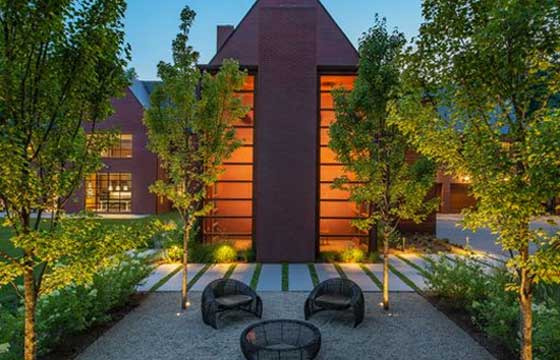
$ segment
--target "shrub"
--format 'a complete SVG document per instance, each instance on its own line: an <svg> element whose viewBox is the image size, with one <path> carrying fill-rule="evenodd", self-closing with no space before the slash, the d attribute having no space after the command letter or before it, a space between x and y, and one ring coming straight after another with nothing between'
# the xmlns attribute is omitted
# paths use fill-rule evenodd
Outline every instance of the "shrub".
<svg viewBox="0 0 560 360"><path fill-rule="evenodd" d="M330 263L334 263L339 261L339 253L335 251L322 251L324 252L320 252L319 259L320 262Z"/></svg>
<svg viewBox="0 0 560 360"><path fill-rule="evenodd" d="M356 263L363 262L366 256L363 250L357 247L352 247L346 249L340 253L340 260L345 263Z"/></svg>
<svg viewBox="0 0 560 360"><path fill-rule="evenodd" d="M251 247L250 249L242 250L238 252L238 257L240 261L246 262L248 263L256 261L256 256L255 252Z"/></svg>
<svg viewBox="0 0 560 360"><path fill-rule="evenodd" d="M21 359L23 355L21 349L23 349L23 317L21 313L0 305L0 359L5 360L12 360Z"/></svg>
<svg viewBox="0 0 560 360"><path fill-rule="evenodd" d="M196 242L191 241L189 244L189 262L200 263L209 263L214 262L214 258L213 254L218 245L212 244L203 244Z"/></svg>
<svg viewBox="0 0 560 360"><path fill-rule="evenodd" d="M555 360L560 359L560 308L556 307L552 308L548 307L543 304L533 306L535 324L534 329L534 346L535 358L538 360Z"/></svg>
<svg viewBox="0 0 560 360"><path fill-rule="evenodd" d="M229 263L237 261L237 251L229 244L225 243L219 245L214 249L213 253L214 263Z"/></svg>
<svg viewBox="0 0 560 360"><path fill-rule="evenodd" d="M178 245L170 245L169 247L165 249L163 259L167 262L181 262L182 260L183 254L184 252L182 246Z"/></svg>
<svg viewBox="0 0 560 360"><path fill-rule="evenodd" d="M499 342L508 348L513 354L519 350L520 311L516 292L506 290L515 280L513 274L504 268L485 273L482 266L467 260L457 260L456 262L443 258L429 266L430 273L427 280L430 288L435 294L445 300L452 308L466 310L471 316L473 323L479 328L490 338ZM533 339L535 360L553 360L560 359L560 299L558 295L560 291L558 285L540 284L536 288L533 308L534 314L534 328Z"/></svg>
<svg viewBox="0 0 560 360"><path fill-rule="evenodd" d="M447 302L452 307L457 309L468 308L476 301L482 300L485 296L485 288L487 285L487 277L484 273L482 265L469 260L462 260L458 259L455 261L450 260L442 255L437 262L428 262L428 274L427 281L429 289Z"/></svg>
<svg viewBox="0 0 560 360"><path fill-rule="evenodd" d="M371 251L367 257L367 262L372 263L378 263L382 261L382 259L379 254L378 252L374 251L372 253Z"/></svg>
<svg viewBox="0 0 560 360"><path fill-rule="evenodd" d="M84 285L70 285L50 293L40 298L37 308L37 321L38 345L40 354L45 354L67 336L83 331L92 326L110 320L109 312L113 309L124 306L136 289L136 285L152 271L153 267L149 264L148 259L134 258L129 258L121 262L116 263L95 275L91 283ZM11 317L0 309L0 319L2 323L0 335L0 346L9 337L8 341L10 353L1 359L21 359L23 332L23 312L21 308ZM11 329L11 336L5 334L6 329ZM12 325L5 328L4 323Z"/></svg>

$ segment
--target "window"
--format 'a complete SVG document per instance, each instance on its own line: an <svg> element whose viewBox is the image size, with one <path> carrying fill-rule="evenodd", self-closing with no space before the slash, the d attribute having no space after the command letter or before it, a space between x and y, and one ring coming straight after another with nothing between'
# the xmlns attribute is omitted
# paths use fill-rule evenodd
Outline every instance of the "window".
<svg viewBox="0 0 560 360"><path fill-rule="evenodd" d="M110 148L103 152L102 152L101 156L105 158L132 158L132 152L133 136L130 134L120 134L117 143Z"/></svg>
<svg viewBox="0 0 560 360"><path fill-rule="evenodd" d="M209 215L204 217L203 224L203 240L210 243L227 240L231 241L239 249L251 248L253 236L253 182L254 116L255 76L249 76L243 88L236 94L241 98L244 105L250 107L250 111L247 116L237 121L234 125L236 132L236 138L242 142L242 146L235 151L223 164L223 172L217 182L208 189L208 195L204 202L213 204L213 209Z"/></svg>
<svg viewBox="0 0 560 360"><path fill-rule="evenodd" d="M352 90L356 75L323 75L320 79L320 129L319 158L320 166L319 187L320 191L319 220L320 251L338 250L353 245L359 245L367 241L368 234L361 231L352 225L352 220L367 216L368 210L365 206L359 206L350 200L350 195L347 191L331 188L335 178L346 175L351 181L355 181L354 175L345 173L343 165L338 160L335 153L327 147L330 139L329 127L336 119L332 94L332 90L336 88L343 88L347 90Z"/></svg>
<svg viewBox="0 0 560 360"><path fill-rule="evenodd" d="M129 173L98 173L90 174L86 179L86 195L85 206L87 211L106 213L130 213L132 202L132 175Z"/></svg>

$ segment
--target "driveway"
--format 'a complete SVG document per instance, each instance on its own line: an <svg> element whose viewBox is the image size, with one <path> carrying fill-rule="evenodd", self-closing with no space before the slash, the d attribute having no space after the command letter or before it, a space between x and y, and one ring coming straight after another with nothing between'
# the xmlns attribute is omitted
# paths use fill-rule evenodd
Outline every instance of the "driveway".
<svg viewBox="0 0 560 360"><path fill-rule="evenodd" d="M472 249L486 252L498 255L507 255L496 242L496 236L490 233L489 229L481 229L476 232L465 230L460 226L460 221L464 218L460 214L438 214L437 221L436 236L441 239L448 239L455 244L464 246L469 245ZM546 219L551 219L560 225L560 217L556 216L533 221L531 228L541 228L551 233L560 231L560 226L553 226L547 223Z"/></svg>

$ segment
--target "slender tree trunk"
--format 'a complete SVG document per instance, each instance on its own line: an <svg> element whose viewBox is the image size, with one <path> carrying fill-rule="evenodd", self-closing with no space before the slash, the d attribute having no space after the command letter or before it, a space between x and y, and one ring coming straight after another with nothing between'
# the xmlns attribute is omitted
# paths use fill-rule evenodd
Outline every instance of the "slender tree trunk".
<svg viewBox="0 0 560 360"><path fill-rule="evenodd" d="M183 242L183 264L182 287L182 300L181 305L182 309L186 309L189 305L188 296L188 245L190 228L189 223L189 218L186 216L184 225Z"/></svg>
<svg viewBox="0 0 560 360"><path fill-rule="evenodd" d="M385 310L389 310L389 234L387 230L387 226L384 224L384 236L383 243L384 241L383 248L383 260L384 258L383 267L383 306Z"/></svg>
<svg viewBox="0 0 560 360"><path fill-rule="evenodd" d="M24 305L25 309L24 330L24 360L35 360L37 355L36 331L35 327L36 323L36 305L37 295L34 280L33 266L31 266L25 270L23 275L24 283Z"/></svg>
<svg viewBox="0 0 560 360"><path fill-rule="evenodd" d="M521 332L522 336L521 353L521 360L533 360L532 347L532 307L533 287L532 280L530 277L527 269L520 269L521 284L520 282L519 296L521 316ZM521 252L521 256L524 261L526 261L529 255L529 248L527 245Z"/></svg>

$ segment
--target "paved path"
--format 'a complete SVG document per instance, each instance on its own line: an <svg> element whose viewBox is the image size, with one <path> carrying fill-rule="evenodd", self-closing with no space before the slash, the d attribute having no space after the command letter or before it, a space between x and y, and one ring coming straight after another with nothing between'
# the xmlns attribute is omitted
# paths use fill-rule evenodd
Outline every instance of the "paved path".
<svg viewBox="0 0 560 360"><path fill-rule="evenodd" d="M362 270L359 264L340 264L340 266L348 278L356 283L363 291L367 291L369 292L374 291L378 291L380 290L370 277Z"/></svg>
<svg viewBox="0 0 560 360"><path fill-rule="evenodd" d="M203 291L206 286L211 282L218 279L223 278L230 266L230 264L216 264L209 268L191 288L192 291Z"/></svg>
<svg viewBox="0 0 560 360"><path fill-rule="evenodd" d="M257 288L257 291L282 291L282 265L278 264L264 264L261 271Z"/></svg>
<svg viewBox="0 0 560 360"><path fill-rule="evenodd" d="M323 263L319 264L315 264L315 267L318 274L319 279L321 282L327 280L331 278L336 278L340 277L339 273L338 273L333 264Z"/></svg>
<svg viewBox="0 0 560 360"><path fill-rule="evenodd" d="M389 290L395 292L408 292L415 291L411 287L404 282L398 275L391 271L389 273ZM383 264L365 264L366 268L367 268L383 283ZM398 268L397 271L402 272Z"/></svg>
<svg viewBox="0 0 560 360"><path fill-rule="evenodd" d="M448 239L453 243L463 246L469 246L473 249L503 256L509 255L503 251L498 243L496 245L496 236L491 234L489 230L484 229L474 232L467 230L463 230L459 223L464 218L458 214L438 214L437 219L436 236L441 239ZM560 225L560 216L552 216L550 217L536 220L530 225L534 229L541 228L546 231L551 232L560 231L560 226L553 226L547 223L547 219L553 220Z"/></svg>
<svg viewBox="0 0 560 360"><path fill-rule="evenodd" d="M322 344L318 360L360 360L365 359L388 360L493 360L494 358L472 338L418 294L412 293L396 293L391 295L391 309L388 313L378 305L381 300L380 293L365 293L365 321L354 329L352 312L321 312L309 320L321 330ZM254 316L238 312L222 314L218 320L219 331L203 324L200 312L200 292L194 292L191 297L192 306L186 311L180 312L180 297L178 293L155 293L147 297L142 304L109 330L78 356L78 360L122 360L126 359L189 360L243 360L239 345L239 334L250 324L257 320ZM307 294L303 293L267 292L261 294L264 307L263 320L284 318L304 320L303 307Z"/></svg>
<svg viewBox="0 0 560 360"><path fill-rule="evenodd" d="M305 264L290 264L289 267L289 291L305 291L307 292L312 290L314 286L311 277L308 266Z"/></svg>
<svg viewBox="0 0 560 360"><path fill-rule="evenodd" d="M417 266L416 267L411 265L405 261L396 256L391 256L389 260L390 264L398 271L405 276L415 284L419 289L423 290L427 289L427 286L425 278L423 274L419 269L425 269L427 263L422 259L417 256L407 255L402 257Z"/></svg>
<svg viewBox="0 0 560 360"><path fill-rule="evenodd" d="M171 291L180 291L182 282L182 273L183 272L179 271L157 290L162 292ZM189 283L193 279L196 274L203 269L204 265L202 264L188 264L188 272L187 276Z"/></svg>
<svg viewBox="0 0 560 360"><path fill-rule="evenodd" d="M143 292L148 291L156 284L162 279L176 269L182 265L179 264L163 264L165 265L158 266L150 276L146 278L144 282L137 287L137 291Z"/></svg>
<svg viewBox="0 0 560 360"><path fill-rule="evenodd" d="M390 255L390 263L393 268L390 273L390 291L397 292L411 292L415 290L406 282L411 282L419 289L426 289L425 273L428 269L429 260L437 261L440 256L445 256L452 260L463 256L454 254L432 255L401 254L402 255ZM355 282L366 292L376 292L380 290L375 281L363 270L362 266L366 267L381 283L383 279L382 264L337 264L344 275ZM308 264L288 264L288 290L294 292L309 292L314 288ZM263 264L256 289L260 292L275 291L282 291L282 264ZM191 291L201 291L212 281L223 277L231 266L230 264L220 264L210 266L191 287ZM138 291L149 291L153 286L179 266L177 263L170 265L161 265L138 287ZM256 268L256 264L237 264L231 278L250 284ZM331 278L337 278L341 276L333 264L320 263L313 265L321 282ZM158 292L181 291L181 272L179 271L157 290ZM492 271L494 266L502 265L501 262L483 255L476 258L488 271ZM206 267L202 264L189 264L189 282L193 279L197 273Z"/></svg>
<svg viewBox="0 0 560 360"><path fill-rule="evenodd" d="M256 268L256 264L238 264L235 269L231 277L231 278L242 282L248 284L250 284L253 274Z"/></svg>

